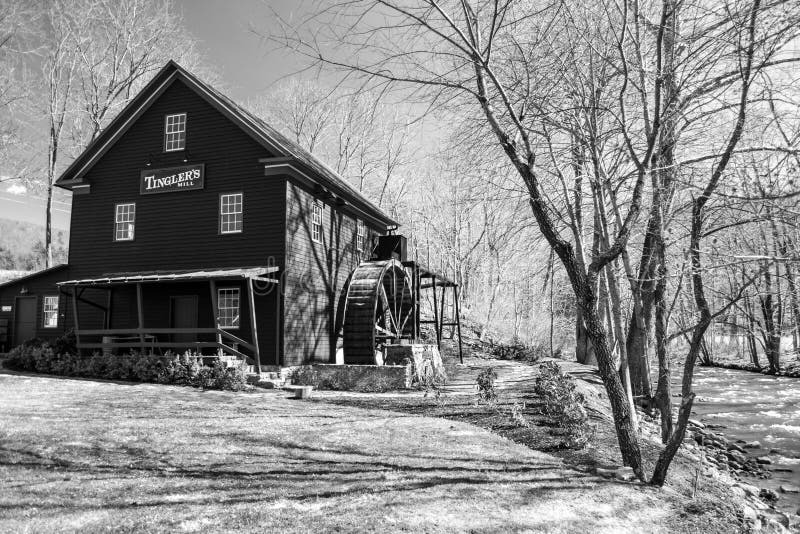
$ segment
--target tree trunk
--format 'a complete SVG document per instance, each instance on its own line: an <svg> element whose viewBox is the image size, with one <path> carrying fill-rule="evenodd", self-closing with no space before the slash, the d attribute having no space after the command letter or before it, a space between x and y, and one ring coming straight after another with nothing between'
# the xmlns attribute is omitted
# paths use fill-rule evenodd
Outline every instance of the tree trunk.
<svg viewBox="0 0 800 534"><path fill-rule="evenodd" d="M592 343L596 355L599 373L603 381L611 406L618 440L624 464L633 468L640 480L644 480L644 476L637 430L626 394L615 365L613 355L608 344L607 334L602 325L596 309L595 295L589 292L585 292L581 299L581 304L586 332Z"/></svg>
<svg viewBox="0 0 800 534"><path fill-rule="evenodd" d="M575 341L576 345L575 352L577 362L586 365L597 366L597 360L595 354L594 348L587 332L582 311L578 308L576 310L575 333Z"/></svg>

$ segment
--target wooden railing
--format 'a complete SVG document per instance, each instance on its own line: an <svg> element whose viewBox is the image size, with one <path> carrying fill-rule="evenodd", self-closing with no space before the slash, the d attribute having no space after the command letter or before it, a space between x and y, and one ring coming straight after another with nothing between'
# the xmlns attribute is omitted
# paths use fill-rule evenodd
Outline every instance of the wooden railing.
<svg viewBox="0 0 800 534"><path fill-rule="evenodd" d="M177 328L134 328L130 329L108 329L76 330L75 334L78 339L77 348L89 350L107 350L136 348L142 351L160 349L192 349L199 353L205 348L215 348L219 352L240 358L252 364L257 349L253 344L238 337L227 330L216 328L195 328L191 329ZM211 335L215 337L215 341L160 341L157 336L171 336L176 334ZM102 338L111 338L111 341L91 342L85 342L84 338L98 335ZM246 355L231 344L236 344L240 348L246 349L253 355Z"/></svg>

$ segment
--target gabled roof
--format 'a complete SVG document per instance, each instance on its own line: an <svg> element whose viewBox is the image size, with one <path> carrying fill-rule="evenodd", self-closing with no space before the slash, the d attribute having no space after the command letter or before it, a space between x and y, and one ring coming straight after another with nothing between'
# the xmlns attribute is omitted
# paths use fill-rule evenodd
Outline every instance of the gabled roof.
<svg viewBox="0 0 800 534"><path fill-rule="evenodd" d="M21 277L10 280L0 283L0 289L17 284L29 281L29 280L68 268L69 264L61 264L51 267L25 275Z"/></svg>
<svg viewBox="0 0 800 534"><path fill-rule="evenodd" d="M339 175L315 156L239 105L174 62L170 60L112 121L103 131L72 163L57 180L55 185L67 189L81 185L84 176L154 102L177 80L181 81L237 125L279 159L284 160L296 166L314 182L378 221L391 227L399 224L351 186Z"/></svg>

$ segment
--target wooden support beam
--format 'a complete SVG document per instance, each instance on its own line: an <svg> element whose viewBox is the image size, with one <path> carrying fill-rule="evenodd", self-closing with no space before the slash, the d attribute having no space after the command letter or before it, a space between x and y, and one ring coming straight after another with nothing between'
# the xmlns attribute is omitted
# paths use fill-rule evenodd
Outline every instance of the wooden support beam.
<svg viewBox="0 0 800 534"><path fill-rule="evenodd" d="M250 316L252 335L252 341L254 348L253 352L255 361L256 372L260 377L261 373L260 348L258 340L257 325L257 317L255 303L254 286L253 288L254 281L248 277L246 280L249 298Z"/></svg>
<svg viewBox="0 0 800 534"><path fill-rule="evenodd" d="M72 304L74 319L73 317L74 324L74 328L76 339L76 343L80 345L80 337L78 333L79 329L80 329L79 324L78 306L77 305L78 301L77 288L73 286L72 291Z"/></svg>
<svg viewBox="0 0 800 534"><path fill-rule="evenodd" d="M138 324L140 343L140 350L143 352L145 348L144 323L143 302L142 290L142 286L141 282L136 284L137 302L137 308Z"/></svg>
<svg viewBox="0 0 800 534"><path fill-rule="evenodd" d="M415 294L414 298L415 312L415 328L414 337L417 341L421 336L420 320L421 318L421 282L420 271L416 263L412 268L414 279Z"/></svg>
<svg viewBox="0 0 800 534"><path fill-rule="evenodd" d="M276 287L275 296L275 366L281 366L281 341L283 337L283 334L281 326L281 301L282 289L279 282Z"/></svg>
<svg viewBox="0 0 800 534"><path fill-rule="evenodd" d="M111 313L112 315L113 293L113 288L107 288L106 310L104 313L104 326L106 329L110 329L112 320Z"/></svg>
<svg viewBox="0 0 800 534"><path fill-rule="evenodd" d="M457 331L458 339L458 346L460 362L463 364L463 354L462 339L460 319L459 296L458 285L453 288L454 293L455 305L455 319Z"/></svg>
<svg viewBox="0 0 800 534"><path fill-rule="evenodd" d="M440 310L439 317L440 321L438 338L441 345L441 340L443 339L445 318L445 305L447 290L446 286L442 286L442 291L440 305ZM434 287L434 293L436 290Z"/></svg>
<svg viewBox="0 0 800 534"><path fill-rule="evenodd" d="M434 275L430 278L432 278L433 296L434 326L436 337L437 342L437 346L441 351L441 341L439 325L438 306L437 300L436 281L436 276Z"/></svg>
<svg viewBox="0 0 800 534"><path fill-rule="evenodd" d="M218 315L219 310L218 307L218 298L216 284L215 280L211 279L210 281L209 279L212 308L213 323L215 328L218 329L220 328ZM222 344L222 338L221 334L217 334L216 339L217 343Z"/></svg>

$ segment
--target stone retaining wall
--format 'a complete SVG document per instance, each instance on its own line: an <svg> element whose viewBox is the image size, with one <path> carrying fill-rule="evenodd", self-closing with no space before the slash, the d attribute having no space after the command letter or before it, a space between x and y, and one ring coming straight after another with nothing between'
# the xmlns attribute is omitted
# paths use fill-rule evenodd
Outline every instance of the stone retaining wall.
<svg viewBox="0 0 800 534"><path fill-rule="evenodd" d="M413 372L413 365L409 363L404 365L351 365L321 364L298 366L292 375L292 383L298 385L311 385L318 389L343 390L370 392L376 392L400 389L407 389L412 386Z"/></svg>

